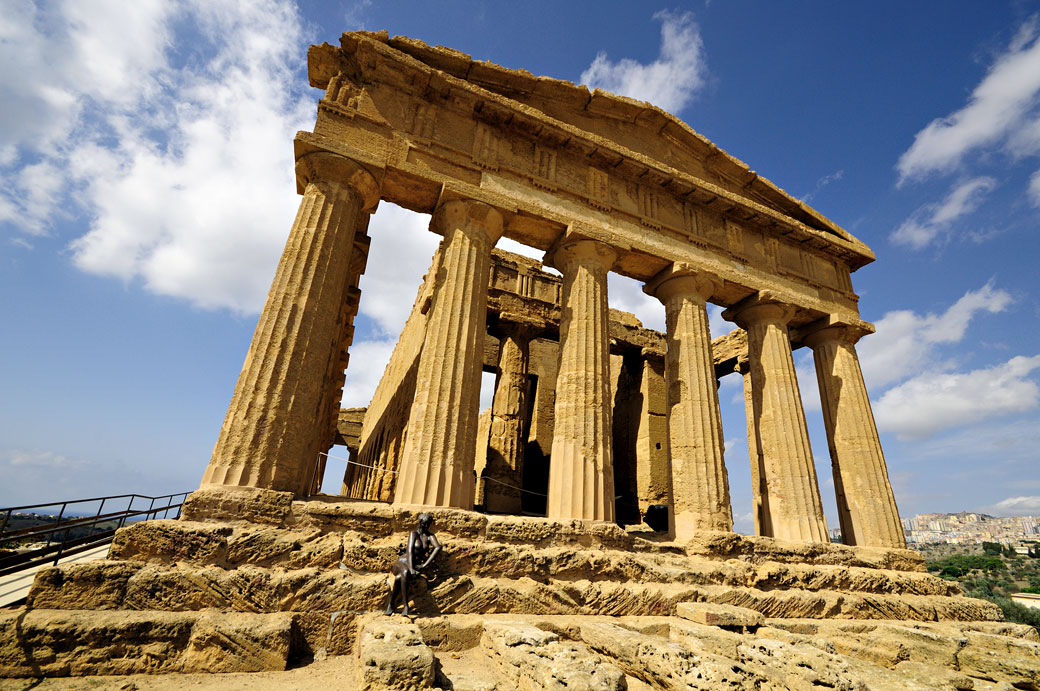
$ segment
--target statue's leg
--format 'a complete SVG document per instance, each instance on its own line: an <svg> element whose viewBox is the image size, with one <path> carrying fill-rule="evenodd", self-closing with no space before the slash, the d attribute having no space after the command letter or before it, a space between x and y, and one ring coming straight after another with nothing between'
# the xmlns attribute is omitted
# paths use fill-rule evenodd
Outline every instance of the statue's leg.
<svg viewBox="0 0 1040 691"><path fill-rule="evenodd" d="M409 583L410 577L406 571L399 576L401 592L403 604L402 614L405 616L409 616Z"/></svg>

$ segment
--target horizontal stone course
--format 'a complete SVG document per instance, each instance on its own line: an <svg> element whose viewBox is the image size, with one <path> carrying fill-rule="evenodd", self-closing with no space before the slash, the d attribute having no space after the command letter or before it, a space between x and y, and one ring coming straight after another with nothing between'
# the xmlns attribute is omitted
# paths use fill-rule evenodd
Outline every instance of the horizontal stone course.
<svg viewBox="0 0 1040 691"><path fill-rule="evenodd" d="M231 613L118 612L33 610L0 613L0 677L59 676L90 674L169 673L253 671L285 669L290 656L293 615L286 613L255 615Z"/></svg>
<svg viewBox="0 0 1040 691"><path fill-rule="evenodd" d="M826 590L809 591L792 588L783 590L765 591L754 588L718 586L699 586L694 589L697 595L695 601L729 604L759 611L771 618L856 619L887 619L921 621L952 620L965 621L1000 621L1003 617L999 607L987 601L970 598L921 595L897 595L845 592Z"/></svg>

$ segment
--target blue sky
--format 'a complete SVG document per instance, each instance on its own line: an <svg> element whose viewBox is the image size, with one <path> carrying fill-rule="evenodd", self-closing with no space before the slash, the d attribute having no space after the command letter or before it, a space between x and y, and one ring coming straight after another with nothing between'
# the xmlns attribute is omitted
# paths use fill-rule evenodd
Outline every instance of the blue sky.
<svg viewBox="0 0 1040 691"><path fill-rule="evenodd" d="M0 20L0 391L0 506L119 492L164 493L195 488L210 454L297 203L292 176L292 135L312 126L319 92L306 85L305 49L356 27L406 35L512 67L605 88L659 104L797 198L802 198L875 249L878 261L853 274L863 316L879 328L859 348L901 514L978 509L1006 515L1040 514L1040 240L1040 13L1030 2L751 3L736 0L655 5L646 3L311 2L110 1L9 2ZM372 223L373 243L344 401L351 406L366 404L436 243L425 218L383 204ZM725 377L720 395L737 528L750 529L750 495L740 379ZM838 526L811 355L802 349L795 356L830 527ZM627 278L611 278L611 306L635 312L648 327L663 328L663 309ZM712 309L714 335L730 329Z"/></svg>

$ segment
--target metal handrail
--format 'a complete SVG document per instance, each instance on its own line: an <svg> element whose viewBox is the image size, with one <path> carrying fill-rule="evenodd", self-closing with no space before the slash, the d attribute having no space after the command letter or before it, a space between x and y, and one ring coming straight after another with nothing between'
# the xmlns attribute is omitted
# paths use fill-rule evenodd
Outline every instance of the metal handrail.
<svg viewBox="0 0 1040 691"><path fill-rule="evenodd" d="M153 497L148 495L124 494L43 504L29 505L0 509L4 519L0 525L0 545L37 538L46 538L46 545L33 550L0 556L0 576L31 567L48 563L57 564L61 558L110 542L116 531L125 525L127 520L144 516L143 520L156 519L161 512L163 518L168 518L171 511L176 510L173 518L179 518L181 508L189 492L183 492ZM56 521L29 528L4 533L12 513L17 511L61 506ZM96 514L92 516L79 516L66 520L62 520L69 505L100 502ZM103 513L106 501L129 499L125 509ZM149 509L134 509L133 504L136 499L149 500ZM70 538L71 531L89 529L89 534ZM164 505L156 506L156 501L164 501ZM59 533L63 534L60 540L55 538Z"/></svg>

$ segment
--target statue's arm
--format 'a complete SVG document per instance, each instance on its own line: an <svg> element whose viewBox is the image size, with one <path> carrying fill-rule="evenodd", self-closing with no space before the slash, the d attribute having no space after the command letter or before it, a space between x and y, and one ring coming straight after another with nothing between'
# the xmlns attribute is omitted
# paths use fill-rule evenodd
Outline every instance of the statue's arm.
<svg viewBox="0 0 1040 691"><path fill-rule="evenodd" d="M420 569L423 570L429 566L439 554L442 548L435 535L431 533L429 536L430 541L433 546L433 550L430 555Z"/></svg>

